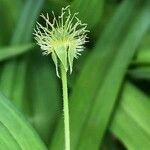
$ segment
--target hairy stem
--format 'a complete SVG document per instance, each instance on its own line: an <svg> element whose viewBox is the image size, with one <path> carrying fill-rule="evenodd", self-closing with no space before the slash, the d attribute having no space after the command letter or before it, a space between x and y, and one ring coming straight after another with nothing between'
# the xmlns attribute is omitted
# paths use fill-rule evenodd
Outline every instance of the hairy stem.
<svg viewBox="0 0 150 150"><path fill-rule="evenodd" d="M63 99L64 115L64 124L65 140L65 150L70 150L70 133L69 118L69 111L68 100L68 96L67 81L67 74L63 65L61 63L61 75L62 83L63 95Z"/></svg>

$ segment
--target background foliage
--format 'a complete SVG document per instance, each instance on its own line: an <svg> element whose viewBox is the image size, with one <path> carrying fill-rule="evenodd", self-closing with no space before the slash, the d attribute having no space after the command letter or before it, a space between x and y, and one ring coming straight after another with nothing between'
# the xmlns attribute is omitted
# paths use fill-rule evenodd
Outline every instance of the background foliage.
<svg viewBox="0 0 150 150"><path fill-rule="evenodd" d="M86 49L78 61L75 61L73 74L69 78L70 117L71 133L71 150L96 150L100 149L117 150L124 149L139 150L148 150L150 146L150 95L149 91L150 87L150 0L54 0L0 0L0 92L0 150L62 150L64 147L63 121L61 87L61 81L56 77L54 65L49 56L47 57L42 57L39 47L34 44L32 32L36 22L38 20L42 23L38 14L48 12L52 18L51 12L53 9L58 15L62 7L70 4L72 12L79 12L79 18L88 24L88 28L90 31L89 38L89 42Z"/></svg>

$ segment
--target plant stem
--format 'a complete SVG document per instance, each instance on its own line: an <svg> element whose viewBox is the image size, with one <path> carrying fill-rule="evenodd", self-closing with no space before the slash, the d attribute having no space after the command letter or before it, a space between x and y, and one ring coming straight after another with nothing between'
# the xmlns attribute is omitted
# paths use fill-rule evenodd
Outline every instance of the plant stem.
<svg viewBox="0 0 150 150"><path fill-rule="evenodd" d="M68 100L68 96L67 81L67 74L63 65L61 63L61 75L62 83L63 95L63 99L64 115L64 124L65 140L65 150L70 150L70 133L69 118L69 111Z"/></svg>

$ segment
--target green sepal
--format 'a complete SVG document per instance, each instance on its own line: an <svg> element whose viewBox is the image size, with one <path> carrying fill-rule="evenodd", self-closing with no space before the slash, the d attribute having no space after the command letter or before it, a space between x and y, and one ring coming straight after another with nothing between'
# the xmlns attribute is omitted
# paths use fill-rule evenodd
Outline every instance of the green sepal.
<svg viewBox="0 0 150 150"><path fill-rule="evenodd" d="M56 52L52 52L52 54L51 55L53 60L56 67L56 73L59 78L60 78L59 72L58 69L58 62L57 57L55 53Z"/></svg>
<svg viewBox="0 0 150 150"><path fill-rule="evenodd" d="M57 50L56 48L55 51L57 55L65 69L66 73L68 69L67 60L67 46L57 46Z"/></svg>
<svg viewBox="0 0 150 150"><path fill-rule="evenodd" d="M74 59L76 56L76 48L74 47L69 47L68 52L68 61L70 69L70 75L72 73L73 63Z"/></svg>

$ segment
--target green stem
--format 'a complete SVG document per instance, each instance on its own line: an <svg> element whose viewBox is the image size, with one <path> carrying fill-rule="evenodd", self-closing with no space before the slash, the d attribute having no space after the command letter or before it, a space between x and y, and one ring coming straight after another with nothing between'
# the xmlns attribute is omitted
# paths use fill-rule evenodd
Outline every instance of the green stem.
<svg viewBox="0 0 150 150"><path fill-rule="evenodd" d="M68 96L67 81L67 74L65 70L65 69L61 63L61 75L62 83L63 95L63 99L64 115L64 124L65 140L65 150L70 150L70 134L69 119L69 111L68 100Z"/></svg>

